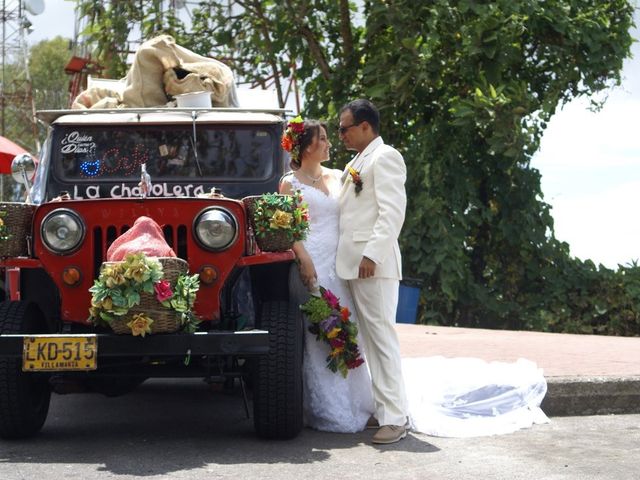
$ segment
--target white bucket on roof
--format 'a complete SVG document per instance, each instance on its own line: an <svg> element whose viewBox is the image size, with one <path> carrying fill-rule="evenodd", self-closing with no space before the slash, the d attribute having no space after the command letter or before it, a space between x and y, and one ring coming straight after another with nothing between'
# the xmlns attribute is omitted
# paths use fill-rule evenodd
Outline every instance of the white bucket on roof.
<svg viewBox="0 0 640 480"><path fill-rule="evenodd" d="M177 107L182 108L189 108L193 107L198 108L212 108L211 93L207 91L201 91L199 92L192 92L181 94L175 96L177 103Z"/></svg>

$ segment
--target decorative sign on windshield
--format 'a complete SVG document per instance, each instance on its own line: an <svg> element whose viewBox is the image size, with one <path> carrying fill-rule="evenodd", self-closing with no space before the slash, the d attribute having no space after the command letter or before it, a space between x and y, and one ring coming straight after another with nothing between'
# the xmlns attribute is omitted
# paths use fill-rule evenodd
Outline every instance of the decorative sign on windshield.
<svg viewBox="0 0 640 480"><path fill-rule="evenodd" d="M64 136L61 142L61 153L66 154L72 153L79 154L88 154L90 155L95 154L96 145L91 135L83 135L77 131L72 131Z"/></svg>
<svg viewBox="0 0 640 480"><path fill-rule="evenodd" d="M123 183L113 185L74 185L70 194L73 200L107 198L127 198L140 197L142 192L139 186ZM201 184L186 184L178 185L165 183L153 183L151 189L147 196L152 197L196 197L204 194L209 191L209 188Z"/></svg>
<svg viewBox="0 0 640 480"><path fill-rule="evenodd" d="M74 198L93 198L104 197L108 187L110 197L118 198L138 195L132 185L138 184L142 164L146 164L146 169L156 185L150 194L154 196L190 196L196 194L197 186L228 181L252 181L269 178L279 158L280 150L276 137L267 130L253 126L200 125L195 133L191 125L106 125L97 126L64 126L59 128L57 145L53 157L55 176L56 180L74 190ZM175 182L183 185L174 186Z"/></svg>
<svg viewBox="0 0 640 480"><path fill-rule="evenodd" d="M97 159L85 160L80 163L80 170L82 175L88 178L106 175L119 175L128 177L140 170L140 166L149 160L149 156L148 152L143 145L135 145L130 155L123 152L117 147L111 148L105 151L101 159Z"/></svg>

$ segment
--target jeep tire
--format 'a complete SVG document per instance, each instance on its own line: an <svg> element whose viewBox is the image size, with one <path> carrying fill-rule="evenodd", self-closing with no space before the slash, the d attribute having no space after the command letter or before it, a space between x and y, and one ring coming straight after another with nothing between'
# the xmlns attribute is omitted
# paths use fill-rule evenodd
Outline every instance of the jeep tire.
<svg viewBox="0 0 640 480"><path fill-rule="evenodd" d="M22 371L22 358L16 358L0 357L0 437L4 439L18 439L32 436L40 431L46 419L48 412L51 392L49 384L49 375L44 373L26 373ZM7 301L0 303L0 333L9 334L45 333L44 318L35 304L16 301Z"/></svg>
<svg viewBox="0 0 640 480"><path fill-rule="evenodd" d="M261 312L261 328L269 331L269 354L258 359L253 378L254 427L258 435L264 438L279 439L289 439L298 435L302 428L303 419L302 406L302 378L303 326L301 312L296 304L288 302L273 302L264 302Z"/></svg>

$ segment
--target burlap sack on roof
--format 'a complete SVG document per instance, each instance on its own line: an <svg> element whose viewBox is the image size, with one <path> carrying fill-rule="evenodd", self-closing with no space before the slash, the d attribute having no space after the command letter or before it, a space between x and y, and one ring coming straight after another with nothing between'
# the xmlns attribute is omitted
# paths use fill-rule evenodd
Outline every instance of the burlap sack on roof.
<svg viewBox="0 0 640 480"><path fill-rule="evenodd" d="M190 92L207 91L211 92L212 104L215 106L228 106L229 90L228 86L229 82L224 79L225 72L220 66L226 67L218 61L219 65L209 62L197 62L182 65L181 67L169 69L164 72L163 81L166 93L172 96Z"/></svg>
<svg viewBox="0 0 640 480"><path fill-rule="evenodd" d="M119 93L105 88L94 87L83 91L75 98L71 108L76 109L103 108L117 108L121 102L121 99Z"/></svg>
<svg viewBox="0 0 640 480"><path fill-rule="evenodd" d="M212 105L221 107L238 106L233 75L229 67L215 59L204 57L176 44L171 36L161 35L142 44L135 54L134 61L125 78L125 87L121 97L103 89L99 91L84 91L74 100L73 108L104 108L105 103L112 105L114 99L118 102L117 106L136 108L163 106L170 102L172 96L195 91L211 91ZM106 97L110 97L107 102L100 101Z"/></svg>

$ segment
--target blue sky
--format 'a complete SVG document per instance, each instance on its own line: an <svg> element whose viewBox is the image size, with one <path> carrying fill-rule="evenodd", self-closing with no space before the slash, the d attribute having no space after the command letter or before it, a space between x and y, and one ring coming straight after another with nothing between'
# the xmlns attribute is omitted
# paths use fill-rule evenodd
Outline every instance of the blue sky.
<svg viewBox="0 0 640 480"><path fill-rule="evenodd" d="M633 44L634 58L627 60L624 65L622 86L611 90L604 108L596 114L588 110L588 99L578 99L567 105L552 118L542 140L541 148L532 161L532 166L540 170L545 201L552 205L557 238L569 243L573 255L583 259L591 259L611 268L640 258L640 222L634 208L640 206L640 135L637 118L640 112L640 44ZM71 37L74 30L73 3L62 0L45 0L45 11L41 16L29 16L35 30L29 37L30 43L60 35ZM640 37L636 28L632 33L635 38ZM636 23L640 23L640 16L636 13Z"/></svg>

